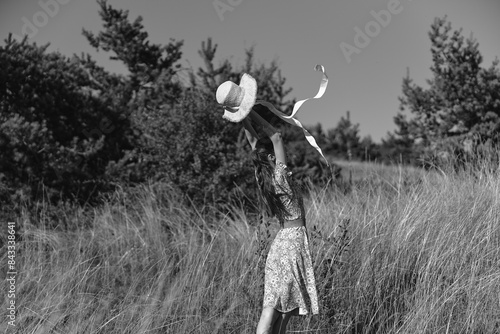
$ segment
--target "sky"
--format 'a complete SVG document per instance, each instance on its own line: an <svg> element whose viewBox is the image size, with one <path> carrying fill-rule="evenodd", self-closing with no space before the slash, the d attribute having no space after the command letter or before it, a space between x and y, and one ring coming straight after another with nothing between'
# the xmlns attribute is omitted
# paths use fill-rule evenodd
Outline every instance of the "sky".
<svg viewBox="0 0 500 334"><path fill-rule="evenodd" d="M500 58L500 0L264 0L107 0L115 8L128 10L131 22L140 15L152 43L167 44L171 39L184 41L181 66L196 70L203 65L198 53L202 42L210 37L218 45L215 64L229 58L235 66L243 65L245 50L254 46L256 62L267 64L276 59L287 81L285 86L293 89L287 97L299 100L314 96L318 90L322 74L313 70L316 64L323 65L329 78L328 88L322 98L306 102L296 116L305 125L321 124L324 130L332 129L349 110L352 123L358 123L361 137L370 135L376 143L396 129L393 120L398 111L402 80L408 70L415 83L426 88L426 79L430 79L431 54L428 33L434 18L446 15L453 29L463 29L462 34L466 37L472 36L478 41L484 67L489 67L496 57ZM10 32L18 36L28 34L31 41L41 45L50 43L49 51L58 51L66 55L89 53L103 66L112 72L124 73L124 66L118 62L109 60L111 54L95 51L81 33L83 28L96 33L102 29L102 22L98 13L99 5L93 0L0 0L0 33L3 41Z"/></svg>

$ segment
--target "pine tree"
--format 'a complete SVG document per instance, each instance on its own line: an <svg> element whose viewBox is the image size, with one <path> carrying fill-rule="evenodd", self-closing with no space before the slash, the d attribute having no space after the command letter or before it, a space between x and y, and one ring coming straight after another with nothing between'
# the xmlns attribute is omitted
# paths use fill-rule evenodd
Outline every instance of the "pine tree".
<svg viewBox="0 0 500 334"><path fill-rule="evenodd" d="M170 101L174 101L180 92L181 88L179 83L173 80L180 66L177 62L182 57L181 48L184 42L172 40L165 46L151 43L148 39L149 35L144 29L141 16L137 17L132 24L128 19L128 11L115 9L107 4L107 0L96 0L100 7L99 13L103 22L104 31L99 32L97 36L84 28L82 32L92 46L98 50L111 51L116 54L109 59L122 61L129 71L127 93L131 96L144 87L149 87L148 99L158 99Z"/></svg>
<svg viewBox="0 0 500 334"><path fill-rule="evenodd" d="M3 65L0 86L0 182L4 191L3 200L29 200L44 197L50 201L59 199L76 198L86 200L109 185L105 174L109 162L122 158L122 150L130 147L126 134L130 129L130 124L116 109L112 99L107 97L94 82L92 77L77 57L69 58L55 52L47 53L47 45L40 47L34 44L28 44L26 38L20 43L8 37L5 46L0 47L0 61ZM110 82L116 78L106 78Z"/></svg>
<svg viewBox="0 0 500 334"><path fill-rule="evenodd" d="M359 128L359 124L353 124L350 119L350 112L346 111L346 117L342 116L335 128L328 130L327 134L328 142L326 148L326 152L335 156L345 158L350 160L353 158L357 158L358 154L357 150L360 144Z"/></svg>
<svg viewBox="0 0 500 334"><path fill-rule="evenodd" d="M426 153L443 151L447 150L455 153L464 151L464 141L472 140L476 142L499 142L497 134L500 127L500 74L497 58L488 69L481 67L482 59L477 41L472 37L465 39L462 35L462 30L456 30L452 32L451 24L444 18L435 18L429 34L433 64L431 70L434 78L427 80L429 88L425 89L413 83L409 75L404 78L402 87L403 95L400 99L401 105L401 111L408 111L413 117L409 120L401 112L394 118L400 131L395 134L406 142L410 141L417 147L422 147Z"/></svg>

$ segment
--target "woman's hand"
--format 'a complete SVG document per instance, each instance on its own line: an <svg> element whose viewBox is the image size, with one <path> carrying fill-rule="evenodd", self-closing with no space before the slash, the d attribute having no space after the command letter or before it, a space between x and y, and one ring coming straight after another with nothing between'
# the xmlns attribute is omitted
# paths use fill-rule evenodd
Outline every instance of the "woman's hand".
<svg viewBox="0 0 500 334"><path fill-rule="evenodd" d="M261 126L264 133L269 137L273 144L276 160L280 161L286 165L286 157L284 145L281 133L264 119L256 112L252 110L249 115L249 116Z"/></svg>
<svg viewBox="0 0 500 334"><path fill-rule="evenodd" d="M253 121L254 120L257 123L265 134L270 138L277 132L277 130L256 112L252 110L249 115Z"/></svg>
<svg viewBox="0 0 500 334"><path fill-rule="evenodd" d="M273 133L270 137L270 138L273 143L275 142L282 141L282 136L280 131L277 131Z"/></svg>

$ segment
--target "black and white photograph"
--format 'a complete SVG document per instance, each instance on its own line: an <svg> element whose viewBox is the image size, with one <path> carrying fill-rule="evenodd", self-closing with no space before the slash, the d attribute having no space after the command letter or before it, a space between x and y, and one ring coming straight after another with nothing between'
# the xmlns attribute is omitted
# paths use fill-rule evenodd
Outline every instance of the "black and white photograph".
<svg viewBox="0 0 500 334"><path fill-rule="evenodd" d="M286 334L499 334L500 322L500 0L8 0L0 0L0 306L0 334Z"/></svg>

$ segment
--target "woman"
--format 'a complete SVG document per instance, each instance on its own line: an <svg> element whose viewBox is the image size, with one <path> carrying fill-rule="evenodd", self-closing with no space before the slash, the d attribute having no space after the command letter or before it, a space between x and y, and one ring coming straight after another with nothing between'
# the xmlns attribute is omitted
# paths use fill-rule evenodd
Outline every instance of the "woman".
<svg viewBox="0 0 500 334"><path fill-rule="evenodd" d="M266 262L263 310L257 328L257 333L285 333L290 316L299 315L318 314L317 294L305 223L305 214L302 199L298 190L291 178L292 173L286 165L286 156L283 141L280 133L253 110L248 114L262 129L266 136L260 139L248 118L243 119L246 136L252 148L252 158L255 168L255 173L261 197L268 212L279 219L280 229L272 243Z"/></svg>
<svg viewBox="0 0 500 334"><path fill-rule="evenodd" d="M288 170L284 145L280 133L255 111L265 107L271 113L265 102L256 102L257 84L253 77L245 73L242 77L239 85L229 81L222 83L216 91L216 100L224 109L223 119L233 122L243 122L247 138L252 148L252 157L255 168L255 174L263 203L270 214L277 217L280 223L280 229L271 246L266 262L263 310L257 328L257 333L285 333L287 324L292 315L318 314L317 294L305 223L305 216L302 198L291 178L292 173ZM265 135L261 138L253 127L249 117L256 123ZM324 75L324 81L316 98L321 96L326 86L326 75Z"/></svg>

